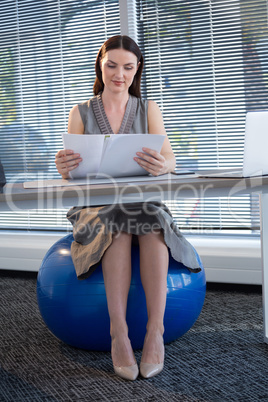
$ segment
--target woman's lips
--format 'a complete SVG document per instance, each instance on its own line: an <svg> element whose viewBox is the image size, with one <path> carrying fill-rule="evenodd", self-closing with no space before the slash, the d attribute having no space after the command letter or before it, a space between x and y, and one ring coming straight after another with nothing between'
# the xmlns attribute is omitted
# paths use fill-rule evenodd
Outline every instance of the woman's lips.
<svg viewBox="0 0 268 402"><path fill-rule="evenodd" d="M124 82L120 81L113 81L114 84L118 86L122 85Z"/></svg>

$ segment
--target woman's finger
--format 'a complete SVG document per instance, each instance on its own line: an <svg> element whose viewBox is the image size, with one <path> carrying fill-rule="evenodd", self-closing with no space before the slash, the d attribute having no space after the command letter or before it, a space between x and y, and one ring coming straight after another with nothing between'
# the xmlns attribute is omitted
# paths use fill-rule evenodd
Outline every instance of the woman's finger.
<svg viewBox="0 0 268 402"><path fill-rule="evenodd" d="M165 163L165 159L161 154L156 151L147 148L143 148L144 151L147 150L146 153L141 152L137 152L136 155L140 158L147 161L152 164L160 165Z"/></svg>
<svg viewBox="0 0 268 402"><path fill-rule="evenodd" d="M71 155L75 153L74 152L73 150L66 149L62 149L64 150L60 150L56 153L56 157L59 158L67 155Z"/></svg>
<svg viewBox="0 0 268 402"><path fill-rule="evenodd" d="M79 159L75 159L68 161L64 162L56 163L56 165L58 168L63 170L66 171L72 170L78 166L82 159L80 157Z"/></svg>
<svg viewBox="0 0 268 402"><path fill-rule="evenodd" d="M145 154L139 153L138 151L137 156L139 157L134 157L134 160L137 162L144 162L151 165L161 167L164 161L161 161L149 156Z"/></svg>
<svg viewBox="0 0 268 402"><path fill-rule="evenodd" d="M142 149L146 156L147 153L150 157L151 156L156 159L162 161L160 160L165 160L164 156L162 155L158 152L154 150L149 148L143 147Z"/></svg>
<svg viewBox="0 0 268 402"><path fill-rule="evenodd" d="M55 157L55 161L56 167L59 173L64 175L68 174L69 171L73 170L78 167L79 164L82 160L79 153L74 153L74 150L70 150L66 149L68 150L62 150L58 151Z"/></svg>
<svg viewBox="0 0 268 402"><path fill-rule="evenodd" d="M55 157L55 162L61 164L61 163L65 163L70 162L74 160L78 160L80 159L82 160L79 153L75 153L72 151L68 152L68 149L66 154L66 150L62 150L58 152Z"/></svg>
<svg viewBox="0 0 268 402"><path fill-rule="evenodd" d="M72 154L74 155L64 156L61 158L61 163L63 163L67 165L68 166L72 166L74 161L75 163L76 161L76 163L81 161L82 159L79 154Z"/></svg>
<svg viewBox="0 0 268 402"><path fill-rule="evenodd" d="M158 175L163 173L162 172L164 168L164 164L153 164L142 159L138 158L134 158L139 165L143 168L150 173L154 175Z"/></svg>
<svg viewBox="0 0 268 402"><path fill-rule="evenodd" d="M146 166L150 166L148 165L150 164L161 170L165 163L165 158L161 155L157 160L156 158L140 152L137 152L137 156L139 157L134 157L134 160L139 163L148 163L144 165Z"/></svg>

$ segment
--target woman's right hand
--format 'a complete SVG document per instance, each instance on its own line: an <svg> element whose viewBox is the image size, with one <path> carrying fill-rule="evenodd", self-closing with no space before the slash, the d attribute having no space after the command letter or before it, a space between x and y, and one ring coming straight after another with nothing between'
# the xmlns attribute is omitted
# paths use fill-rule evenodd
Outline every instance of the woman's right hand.
<svg viewBox="0 0 268 402"><path fill-rule="evenodd" d="M64 150L66 149L58 151L55 157L55 161L56 167L58 171L62 176L63 179L68 179L69 177L69 172L73 170L78 167L79 164L82 160L79 153L74 153L74 151L70 150Z"/></svg>

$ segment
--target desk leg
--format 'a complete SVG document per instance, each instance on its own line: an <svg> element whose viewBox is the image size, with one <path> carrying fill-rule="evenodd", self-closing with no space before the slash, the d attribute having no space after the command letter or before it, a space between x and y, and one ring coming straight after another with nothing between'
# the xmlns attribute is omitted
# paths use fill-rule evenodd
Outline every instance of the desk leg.
<svg viewBox="0 0 268 402"><path fill-rule="evenodd" d="M268 194L261 194L261 238L262 260L262 286L263 308L264 330L264 342L268 343Z"/></svg>

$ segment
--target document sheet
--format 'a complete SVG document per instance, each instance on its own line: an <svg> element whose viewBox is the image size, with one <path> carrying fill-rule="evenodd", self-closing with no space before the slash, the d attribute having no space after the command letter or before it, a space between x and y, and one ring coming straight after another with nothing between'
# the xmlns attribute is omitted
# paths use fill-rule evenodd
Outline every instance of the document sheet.
<svg viewBox="0 0 268 402"><path fill-rule="evenodd" d="M136 155L136 152L142 152L142 148L146 147L160 152L166 135L146 134L126 134L96 135L63 134L63 143L65 149L70 149L81 155L82 161L77 168L70 172L70 178L75 179L87 177L94 177L99 178L108 177L120 177L129 176L148 175L148 172L144 169L133 159Z"/></svg>

